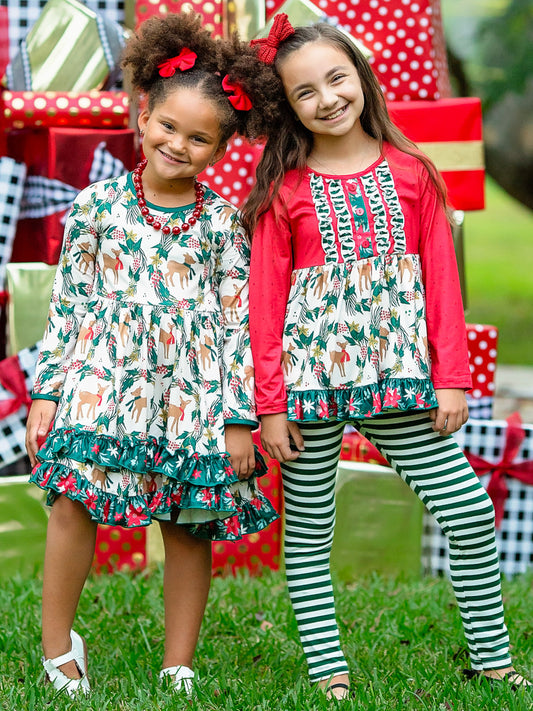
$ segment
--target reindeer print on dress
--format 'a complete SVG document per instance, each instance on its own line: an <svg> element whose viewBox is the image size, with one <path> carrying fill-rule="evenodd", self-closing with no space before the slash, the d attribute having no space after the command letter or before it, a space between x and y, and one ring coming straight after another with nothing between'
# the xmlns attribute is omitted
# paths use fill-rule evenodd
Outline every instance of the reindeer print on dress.
<svg viewBox="0 0 533 711"><path fill-rule="evenodd" d="M168 516L169 507L176 507L179 520L210 523L202 535L230 540L260 529L276 516L254 482L239 483L227 460L224 427L226 419L255 426L254 375L248 336L248 271L249 247L232 205L207 189L203 215L187 233L165 235L146 225L139 212L130 175L116 180L94 184L80 193L66 222L67 241L54 287L34 388L38 396L59 398L56 417L42 454L43 460L31 476L42 488L49 488L49 501L60 491L81 502L97 521L128 526L148 525L153 516ZM180 224L190 215L190 206L165 212L165 218Z"/></svg>
<svg viewBox="0 0 533 711"><path fill-rule="evenodd" d="M285 319L281 363L288 395L289 419L313 420L376 415L385 407L410 409L434 398L429 372L430 365L424 345L426 337L424 291L419 254L407 254L404 216L388 161L384 160L358 177L332 178L310 172L308 187L323 251L323 263L293 270Z"/></svg>

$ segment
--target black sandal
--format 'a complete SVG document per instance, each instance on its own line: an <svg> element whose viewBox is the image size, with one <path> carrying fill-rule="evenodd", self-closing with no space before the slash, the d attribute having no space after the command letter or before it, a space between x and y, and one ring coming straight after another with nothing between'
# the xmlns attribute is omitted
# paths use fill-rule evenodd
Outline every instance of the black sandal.
<svg viewBox="0 0 533 711"><path fill-rule="evenodd" d="M477 670L464 669L463 674L469 679L479 678L495 687L496 687L505 683L514 691L533 687L532 683L520 674L516 669L508 672L499 678L490 677ZM514 680L519 676L520 680L516 684Z"/></svg>
<svg viewBox="0 0 533 711"><path fill-rule="evenodd" d="M350 688L348 684L342 683L338 683L332 684L326 687L325 686L325 691L329 699L334 699L339 701L350 698ZM342 688L347 692L344 696L338 697L333 694L329 694L330 691L337 688Z"/></svg>

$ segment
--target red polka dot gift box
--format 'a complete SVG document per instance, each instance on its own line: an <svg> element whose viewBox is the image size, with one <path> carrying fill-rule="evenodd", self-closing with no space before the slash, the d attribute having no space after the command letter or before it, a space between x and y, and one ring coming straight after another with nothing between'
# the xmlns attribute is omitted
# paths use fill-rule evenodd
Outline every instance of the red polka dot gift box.
<svg viewBox="0 0 533 711"><path fill-rule="evenodd" d="M473 382L473 388L467 395L470 417L477 419L491 419L492 415L494 399L497 351L499 331L494 325L474 324L467 324L467 332L470 368Z"/></svg>
<svg viewBox="0 0 533 711"><path fill-rule="evenodd" d="M227 22L227 5L230 3L220 0L192 0L188 2L184 2L181 0L136 0L134 11L135 15L134 22L136 28L145 20L153 16L163 16L174 13L178 13L184 10L189 10L202 15L203 21L203 27L211 33L215 37L224 35L224 29Z"/></svg>
<svg viewBox="0 0 533 711"><path fill-rule="evenodd" d="M248 195L255 180L255 171L261 156L262 147L258 145L252 145L240 137L236 137L229 142L225 156L218 162L214 168L208 168L198 177L202 182L235 205L241 206Z"/></svg>
<svg viewBox="0 0 533 711"><path fill-rule="evenodd" d="M286 12L290 20L295 5L314 5L327 21L340 26L363 44L372 54L369 60L388 101L433 100L450 96L451 92L446 56L444 35L439 0L315 0L314 4L306 0L265 0L269 18L276 12ZM310 22L316 21L315 13L310 10Z"/></svg>
<svg viewBox="0 0 533 711"><path fill-rule="evenodd" d="M147 564L146 543L146 528L136 528L128 529L116 526L109 526L99 524L97 528L96 544L92 567L96 573L111 573L115 571L135 571L144 570Z"/></svg>
<svg viewBox="0 0 533 711"><path fill-rule="evenodd" d="M61 92L3 91L0 97L0 123L5 130L59 126L99 128L127 128L129 124L129 95L125 92L102 92L94 90L89 92Z"/></svg>
<svg viewBox="0 0 533 711"><path fill-rule="evenodd" d="M244 536L241 540L232 542L213 542L212 547L212 567L213 575L229 575L234 574L239 570L247 570L253 575L259 575L264 568L279 570L281 552L282 530L282 519L281 517L260 532ZM274 506L278 513L282 514L282 487L281 472L279 464L276 460L272 459L259 447L268 465L268 472L258 480L261 490ZM259 435L257 431L254 435L254 442L259 446Z"/></svg>

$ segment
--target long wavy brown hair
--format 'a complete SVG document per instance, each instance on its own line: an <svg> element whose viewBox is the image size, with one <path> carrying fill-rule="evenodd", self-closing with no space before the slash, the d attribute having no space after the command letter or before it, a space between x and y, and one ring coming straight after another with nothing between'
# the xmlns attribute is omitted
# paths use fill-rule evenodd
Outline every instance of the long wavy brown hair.
<svg viewBox="0 0 533 711"><path fill-rule="evenodd" d="M311 42L327 42L343 52L349 57L358 72L365 101L360 120L364 131L370 136L378 140L380 147L387 142L404 152L417 158L425 166L443 204L446 205L446 191L445 186L434 164L391 121L383 93L367 59L343 31L325 23L319 23L306 27L296 27L293 35L280 43L273 67L268 69L278 77L278 96L269 91L263 99L271 115L277 113L278 119L269 126L265 124L260 132L266 139L262 156L256 172L256 181L242 210L242 223L252 238L258 219L269 209L278 193L287 171L297 169L303 172L313 145L313 134L298 121L282 90L282 84L277 70L291 53ZM272 102L277 103L274 110Z"/></svg>

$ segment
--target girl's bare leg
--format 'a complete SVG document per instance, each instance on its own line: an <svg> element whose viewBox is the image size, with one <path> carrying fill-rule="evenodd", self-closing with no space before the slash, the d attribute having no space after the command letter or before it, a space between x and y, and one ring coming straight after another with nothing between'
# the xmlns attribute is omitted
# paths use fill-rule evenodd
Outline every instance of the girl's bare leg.
<svg viewBox="0 0 533 711"><path fill-rule="evenodd" d="M44 566L42 605L42 637L43 651L46 658L54 658L70 651L71 647L70 631L72 628L80 596L93 560L97 527L81 503L71 500L61 495L53 504L48 524ZM70 678L79 678L78 668L73 660L59 667Z"/></svg>
<svg viewBox="0 0 533 711"><path fill-rule="evenodd" d="M171 522L160 522L165 551L164 593L165 609L165 622L166 636L163 668L182 665L191 668L207 601L211 579L211 541L195 538L182 527Z"/></svg>

